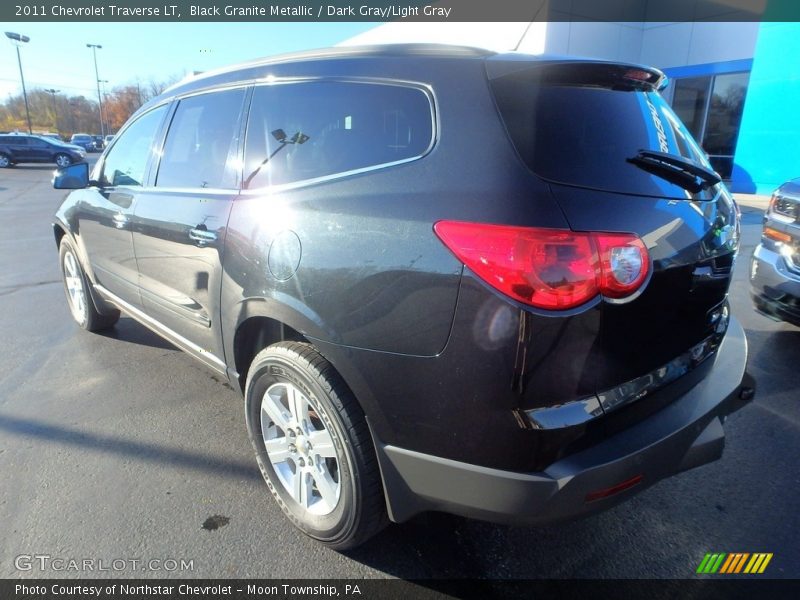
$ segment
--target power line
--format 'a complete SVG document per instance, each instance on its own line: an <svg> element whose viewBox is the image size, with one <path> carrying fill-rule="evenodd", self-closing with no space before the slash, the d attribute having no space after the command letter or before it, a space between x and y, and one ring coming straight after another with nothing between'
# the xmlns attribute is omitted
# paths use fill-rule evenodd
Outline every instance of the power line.
<svg viewBox="0 0 800 600"><path fill-rule="evenodd" d="M94 88L86 88L74 86L62 85L59 87L63 88L82 91L91 92L95 92ZM27 83L29 83L37 87L47 87L51 85L51 83L34 82L32 81ZM8 78L4 78L0 77L0 81L6 81L11 82L18 83L17 79Z"/></svg>
<svg viewBox="0 0 800 600"><path fill-rule="evenodd" d="M62 88L72 89L86 91L94 91L94 88L86 88L75 86L61 85ZM39 86L48 86L52 83L47 83L32 81L29 83ZM18 80L11 78L6 78L0 77L0 81L5 81L18 83Z"/></svg>

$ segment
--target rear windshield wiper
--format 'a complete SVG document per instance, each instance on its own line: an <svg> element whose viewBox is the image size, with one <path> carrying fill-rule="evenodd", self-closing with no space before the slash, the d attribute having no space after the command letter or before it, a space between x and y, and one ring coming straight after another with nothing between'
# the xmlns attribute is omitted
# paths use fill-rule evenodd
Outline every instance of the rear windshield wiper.
<svg viewBox="0 0 800 600"><path fill-rule="evenodd" d="M721 179L719 175L710 169L689 159L671 154L662 152L647 150L640 150L636 157L627 158L627 161L653 174L676 184L691 192L696 193L720 183Z"/></svg>

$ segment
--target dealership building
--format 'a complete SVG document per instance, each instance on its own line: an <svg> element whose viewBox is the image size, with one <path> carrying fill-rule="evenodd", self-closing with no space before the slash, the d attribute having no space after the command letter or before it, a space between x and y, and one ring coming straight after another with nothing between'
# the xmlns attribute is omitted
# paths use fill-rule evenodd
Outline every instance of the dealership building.
<svg viewBox="0 0 800 600"><path fill-rule="evenodd" d="M637 63L658 67L668 75L670 83L662 93L707 152L713 165L735 192L768 194L786 180L800 176L800 22L626 22L622 23L565 21L522 23L386 23L346 41L345 45L403 42L436 42L478 46L498 51L516 49L526 53L596 58Z"/></svg>

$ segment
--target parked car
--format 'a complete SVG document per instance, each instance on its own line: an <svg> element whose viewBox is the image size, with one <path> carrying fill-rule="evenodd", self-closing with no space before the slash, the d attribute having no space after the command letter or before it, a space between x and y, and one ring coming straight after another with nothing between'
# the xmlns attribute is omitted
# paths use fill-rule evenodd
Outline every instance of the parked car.
<svg viewBox="0 0 800 600"><path fill-rule="evenodd" d="M9 135L0 135L0 168L10 167L18 163L54 163L60 167L65 167L71 164L83 161L85 157L85 152L77 146L69 145L51 138L34 135L7 134Z"/></svg>
<svg viewBox="0 0 800 600"><path fill-rule="evenodd" d="M56 140L60 142L62 142L63 141L59 134L55 133L47 132L43 132L45 133L34 134L43 137L45 137Z"/></svg>
<svg viewBox="0 0 800 600"><path fill-rule="evenodd" d="M658 69L619 63L543 58L454 47L403 45L327 51L280 57L199 76L172 87L136 112L89 175L87 167L69 167L54 178L56 188L75 188L56 212L54 229L71 317L87 331L111 327L124 311L228 379L245 397L245 420L259 467L276 501L297 528L333 548L353 547L379 530L388 519L402 522L423 511L436 510L507 523L547 523L607 509L664 478L720 458L724 444L723 419L753 396L744 330L730 312L727 297L739 236L738 211L729 193L686 128L658 92L665 79Z"/></svg>
<svg viewBox="0 0 800 600"><path fill-rule="evenodd" d="M786 182L775 191L765 214L761 240L754 252L751 264L751 296L758 311L774 319L800 326L800 177Z"/></svg>
<svg viewBox="0 0 800 600"><path fill-rule="evenodd" d="M87 152L91 152L95 150L94 140L91 135L86 134L76 133L71 136L70 143L81 147Z"/></svg>
<svg viewBox="0 0 800 600"><path fill-rule="evenodd" d="M111 142L114 138L114 135L110 134L108 135L106 135L104 139L104 147L107 147Z"/></svg>
<svg viewBox="0 0 800 600"><path fill-rule="evenodd" d="M92 137L93 143L93 147L95 151L100 152L105 148L105 140L104 136L100 135L94 135L90 137Z"/></svg>

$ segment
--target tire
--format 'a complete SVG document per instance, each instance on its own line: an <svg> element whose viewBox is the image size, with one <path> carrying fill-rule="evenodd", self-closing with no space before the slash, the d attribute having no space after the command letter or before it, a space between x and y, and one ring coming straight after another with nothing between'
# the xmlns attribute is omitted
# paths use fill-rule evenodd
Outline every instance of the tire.
<svg viewBox="0 0 800 600"><path fill-rule="evenodd" d="M365 417L352 393L330 363L308 343L282 342L263 349L254 359L249 370L245 391L245 403L248 432L262 474L274 498L292 523L305 534L331 548L341 550L356 547L380 531L387 523L384 495L377 461Z"/></svg>
<svg viewBox="0 0 800 600"><path fill-rule="evenodd" d="M70 166L72 162L71 158L67 155L62 153L58 153L60 154L55 155L54 160L56 164L59 168L64 168Z"/></svg>
<svg viewBox="0 0 800 600"><path fill-rule="evenodd" d="M99 331L111 327L118 321L120 314L117 309L105 315L98 312L91 297L89 290L88 280L80 264L77 253L65 236L60 243L59 253L62 276L66 296L71 315L77 324L83 329L90 331Z"/></svg>
<svg viewBox="0 0 800 600"><path fill-rule="evenodd" d="M12 166L12 163L10 157L6 154L4 153L0 153L0 168L7 168Z"/></svg>

